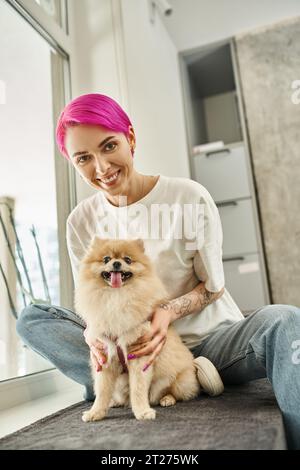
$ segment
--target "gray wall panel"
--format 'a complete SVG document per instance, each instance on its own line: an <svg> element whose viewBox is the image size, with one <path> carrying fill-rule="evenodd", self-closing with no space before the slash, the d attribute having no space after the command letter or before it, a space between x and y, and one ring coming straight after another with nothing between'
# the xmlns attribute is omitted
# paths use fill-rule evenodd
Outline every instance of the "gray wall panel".
<svg viewBox="0 0 300 470"><path fill-rule="evenodd" d="M236 38L238 62L251 148L254 171L262 220L262 226L274 303L282 303L300 305L300 135L300 104L292 104L292 82L300 78L300 18L279 22L265 29L261 28Z"/></svg>

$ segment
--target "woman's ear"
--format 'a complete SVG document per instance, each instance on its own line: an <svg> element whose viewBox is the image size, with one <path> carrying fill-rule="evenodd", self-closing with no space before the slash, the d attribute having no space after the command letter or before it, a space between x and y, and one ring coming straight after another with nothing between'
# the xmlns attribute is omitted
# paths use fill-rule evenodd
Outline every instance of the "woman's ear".
<svg viewBox="0 0 300 470"><path fill-rule="evenodd" d="M129 144L131 148L132 151L134 151L136 143L135 134L134 130L132 126L129 126L128 129L128 138Z"/></svg>

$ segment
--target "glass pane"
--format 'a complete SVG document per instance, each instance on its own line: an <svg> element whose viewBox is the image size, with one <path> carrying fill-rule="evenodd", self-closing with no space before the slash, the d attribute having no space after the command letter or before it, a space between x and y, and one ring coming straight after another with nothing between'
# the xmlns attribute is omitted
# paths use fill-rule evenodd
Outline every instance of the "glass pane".
<svg viewBox="0 0 300 470"><path fill-rule="evenodd" d="M0 2L0 162L0 321L0 381L54 367L50 363L23 345L15 330L15 318L31 300L40 303L60 304L58 236L57 225L56 185L54 157L53 101L51 75L51 54L53 50L48 44L14 9L4 2ZM56 82L55 86L59 87L63 85Z"/></svg>
<svg viewBox="0 0 300 470"><path fill-rule="evenodd" d="M59 25L65 29L66 29L66 25L64 23L64 8L66 7L65 0L35 0L36 3L40 5L43 10L56 21Z"/></svg>

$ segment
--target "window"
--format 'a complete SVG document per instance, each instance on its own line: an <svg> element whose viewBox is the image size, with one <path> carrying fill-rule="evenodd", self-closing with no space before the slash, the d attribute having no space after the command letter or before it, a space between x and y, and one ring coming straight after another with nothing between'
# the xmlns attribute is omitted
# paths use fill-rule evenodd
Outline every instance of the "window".
<svg viewBox="0 0 300 470"><path fill-rule="evenodd" d="M38 5L64 29L66 29L66 2L61 0L34 0Z"/></svg>
<svg viewBox="0 0 300 470"><path fill-rule="evenodd" d="M70 212L69 201L64 200L69 188L69 177L65 162L57 161L54 137L54 127L59 109L63 106L65 85L64 76L67 59L51 45L17 11L4 1L0 1L0 131L1 135L0 162L0 318L1 325L0 336L0 381L52 368L53 365L23 345L15 330L15 318L31 301L70 306L69 300L62 291L61 278L68 279L72 274L63 272L68 261L64 243L64 231L65 217ZM63 179L64 190L60 192L57 188L63 184L59 178ZM40 0L41 4L53 3ZM57 171L60 164L61 171Z"/></svg>

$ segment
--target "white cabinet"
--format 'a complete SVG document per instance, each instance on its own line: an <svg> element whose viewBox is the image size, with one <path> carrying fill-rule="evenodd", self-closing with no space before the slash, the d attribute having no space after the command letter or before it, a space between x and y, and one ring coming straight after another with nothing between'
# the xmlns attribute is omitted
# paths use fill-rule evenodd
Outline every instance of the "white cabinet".
<svg viewBox="0 0 300 470"><path fill-rule="evenodd" d="M247 137L243 123L242 105L239 100L238 85L233 63L234 54L230 43L209 49L194 51L191 55L183 54L181 65L185 69L182 74L189 144L192 177L206 188L212 196L218 208L223 228L223 263L226 287L242 311L253 310L269 302L269 295L261 234L251 166L247 149ZM193 147L222 140L225 146L194 155Z"/></svg>
<svg viewBox="0 0 300 470"><path fill-rule="evenodd" d="M223 257L232 256L245 253L256 253L258 250L258 246L252 203L251 198L243 200L232 200L221 203L217 203L217 205L221 219L223 231Z"/></svg>
<svg viewBox="0 0 300 470"><path fill-rule="evenodd" d="M210 193L216 202L229 200L246 197L250 197L251 193L249 183L249 179L246 161L245 145L242 143L227 145L222 149L207 152L199 154L193 157L193 161L196 180L202 183Z"/></svg>
<svg viewBox="0 0 300 470"><path fill-rule="evenodd" d="M226 287L237 304L245 311L253 310L265 304L265 296L263 286L263 275L261 269L261 265L258 254L231 257L224 257L223 260L224 272L226 283Z"/></svg>

